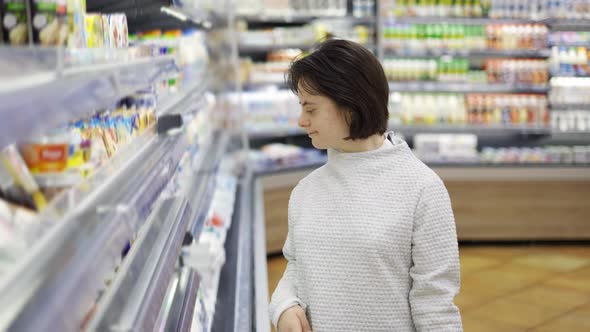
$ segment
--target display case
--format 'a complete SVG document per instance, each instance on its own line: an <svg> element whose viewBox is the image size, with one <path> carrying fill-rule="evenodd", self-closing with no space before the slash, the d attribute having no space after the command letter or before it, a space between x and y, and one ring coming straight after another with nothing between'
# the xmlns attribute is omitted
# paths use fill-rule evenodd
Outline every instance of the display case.
<svg viewBox="0 0 590 332"><path fill-rule="evenodd" d="M261 236L253 227L254 216L249 216L253 183L246 170L230 156L244 148L239 129L231 126L241 114L224 103L224 94L237 91L237 45L230 1L204 8L200 2L145 1L89 1L85 2L91 18L86 37L105 46L66 47L1 47L0 56L3 66L0 90L2 120L0 124L1 180L0 193L2 232L0 267L0 329L8 331L73 331L224 330L219 323L232 315L218 302L219 309L213 317L218 289L220 300L231 286L239 288L239 303L246 304L234 326L240 331L244 321L255 322L254 309L248 300L262 288L248 284L261 278L261 273L251 274L253 264L265 270L257 247L249 236ZM130 47L110 48L97 29L111 37L109 20L114 17L129 24L117 26L117 33L134 33ZM240 269L242 277L229 282L227 272L220 284L209 272L209 260L227 255L226 269ZM27 149L33 149L51 160L30 160ZM225 252L219 238L230 229ZM203 247L222 248L199 256ZM235 183L245 174L237 192ZM85 14L81 6L76 15ZM145 31L156 28L161 32Z"/></svg>
<svg viewBox="0 0 590 332"><path fill-rule="evenodd" d="M588 82L588 11L574 1L566 1L553 8L553 3L542 1L515 6L505 1L459 2L383 1L375 3L376 53L390 82L389 129L406 140L417 156L440 173L453 199L460 241L485 241L586 240L589 236L585 228L587 211L584 201L588 199L588 149L590 141L586 87ZM296 97L279 85L274 88L265 87L242 95L240 103L245 109L250 143L257 151L251 156L261 173L271 175L279 172L288 178L302 169L313 169L325 163L326 155L310 155L311 145L303 130L296 126L300 110ZM270 189L265 197L267 207L267 246L271 254L280 252L286 233L286 204L291 189L301 177L296 177L281 188ZM558 215L561 197L568 197L568 212ZM435 147L437 154L427 151L426 146Z"/></svg>

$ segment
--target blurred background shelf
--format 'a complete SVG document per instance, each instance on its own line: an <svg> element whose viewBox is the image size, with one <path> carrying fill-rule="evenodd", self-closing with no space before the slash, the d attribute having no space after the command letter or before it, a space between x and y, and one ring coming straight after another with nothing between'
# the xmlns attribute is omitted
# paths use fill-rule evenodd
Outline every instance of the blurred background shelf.
<svg viewBox="0 0 590 332"><path fill-rule="evenodd" d="M354 24L373 24L377 21L375 17L364 17L342 16L325 16L319 15L315 16L297 15L272 16L264 15L238 15L236 19L241 19L253 24L304 24L319 20L340 21L345 21Z"/></svg>
<svg viewBox="0 0 590 332"><path fill-rule="evenodd" d="M494 135L498 136L521 135L535 135L546 136L551 134L551 130L550 128L538 125L444 125L391 125L390 130L396 131L408 136L413 136L419 133L452 133L456 134L461 133L469 133L479 135Z"/></svg>
<svg viewBox="0 0 590 332"><path fill-rule="evenodd" d="M590 110L590 104L584 103L575 104L575 103L562 104L552 103L550 107L552 111L557 111L566 110L564 111L571 110Z"/></svg>
<svg viewBox="0 0 590 332"><path fill-rule="evenodd" d="M474 25L497 24L530 24L541 22L537 20L527 19L492 18L459 17L441 17L435 16L425 17L419 17L405 16L407 17L385 18L385 22L391 22L409 24L429 24L442 23L457 24Z"/></svg>
<svg viewBox="0 0 590 332"><path fill-rule="evenodd" d="M276 126L275 128L259 129L252 129L248 131L248 136L252 139L265 139L277 137L293 136L298 135L306 135L306 131L301 128L292 126L285 127L281 126Z"/></svg>
<svg viewBox="0 0 590 332"><path fill-rule="evenodd" d="M505 136L520 135L547 136L552 134L551 128L539 125L445 125L441 124L425 125L418 124L414 125L390 125L388 129L402 134L405 136L413 136L420 133L437 133L441 134L448 133L457 134L466 133L480 135ZM251 139L267 139L275 137L298 136L298 135L305 136L306 134L305 130L297 127L278 127L261 130L251 130L247 133Z"/></svg>
<svg viewBox="0 0 590 332"><path fill-rule="evenodd" d="M522 58L547 58L551 56L551 52L549 49L531 50L497 50L493 49L471 50L462 49L456 50L446 50L442 49L430 50L421 50L395 49L390 47L384 46L384 55L387 56L412 57L438 57L443 56L466 57L499 57Z"/></svg>
<svg viewBox="0 0 590 332"><path fill-rule="evenodd" d="M389 84L391 92L443 92L466 93L507 93L511 92L520 93L544 93L548 92L549 88L548 86L518 85L506 84L465 83L430 82L420 82L413 81L409 82L390 82Z"/></svg>
<svg viewBox="0 0 590 332"><path fill-rule="evenodd" d="M540 21L540 22L548 25L552 31L590 31L590 20L586 19L557 19L552 18L546 19Z"/></svg>
<svg viewBox="0 0 590 332"><path fill-rule="evenodd" d="M266 53L278 50L289 49L297 49L306 50L310 49L313 45L297 44L286 44L282 45L239 45L239 49L240 53Z"/></svg>
<svg viewBox="0 0 590 332"><path fill-rule="evenodd" d="M590 130L586 131L553 131L551 135L552 138L556 140L577 141L580 143L578 144L584 144L584 142L590 141Z"/></svg>

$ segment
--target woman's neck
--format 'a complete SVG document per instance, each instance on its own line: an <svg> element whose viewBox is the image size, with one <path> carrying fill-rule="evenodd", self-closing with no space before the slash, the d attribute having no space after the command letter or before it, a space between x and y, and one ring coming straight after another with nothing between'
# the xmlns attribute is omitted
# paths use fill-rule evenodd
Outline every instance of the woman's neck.
<svg viewBox="0 0 590 332"><path fill-rule="evenodd" d="M377 134L369 137L365 139L351 140L347 140L343 142L341 146L337 148L339 151L347 153L361 152L365 152L375 150L381 147L385 139L384 135Z"/></svg>

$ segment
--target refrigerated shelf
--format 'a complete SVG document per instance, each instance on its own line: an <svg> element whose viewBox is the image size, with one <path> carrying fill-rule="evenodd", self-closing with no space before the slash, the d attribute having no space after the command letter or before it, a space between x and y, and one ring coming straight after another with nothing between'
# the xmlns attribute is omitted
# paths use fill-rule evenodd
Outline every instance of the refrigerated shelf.
<svg viewBox="0 0 590 332"><path fill-rule="evenodd" d="M455 50L449 49L419 50L401 49L384 46L384 56L407 57L438 57L443 56L466 57L499 57L522 58L547 58L551 56L551 49L529 50L524 49L510 50L505 50L487 49L475 50L459 49Z"/></svg>
<svg viewBox="0 0 590 332"><path fill-rule="evenodd" d="M120 49L86 49L36 48L0 48L0 59L6 62L0 79L0 117L11 121L1 121L0 126L0 147L32 137L81 117L86 116L97 110L112 108L119 99L146 87L178 70L174 58L170 56L152 56L149 49L140 48Z"/></svg>
<svg viewBox="0 0 590 332"><path fill-rule="evenodd" d="M586 79L590 78L590 75L586 74L586 73L582 75L574 74L563 72L555 72L551 73L551 75L552 78L565 78L582 79Z"/></svg>
<svg viewBox="0 0 590 332"><path fill-rule="evenodd" d="M495 125L491 124L487 125L482 124L480 125L473 124L457 125L436 124L434 125L390 125L388 129L400 132L405 135L409 136L413 136L420 133L448 133L453 134L466 133L470 133L478 135L493 135L498 136L521 135L535 135L546 136L551 134L551 129L547 126L531 124L515 125Z"/></svg>
<svg viewBox="0 0 590 332"><path fill-rule="evenodd" d="M42 330L50 327L56 330L71 330L79 327L108 274L113 272L125 243L133 237L151 211L153 203L170 178L184 148L180 135L164 136L147 135L129 146L127 151L119 154L93 176L59 197L40 214L41 223L49 226L32 248L0 282L0 302L3 308L11 308L1 314L0 325L9 330Z"/></svg>
<svg viewBox="0 0 590 332"><path fill-rule="evenodd" d="M183 234L189 223L195 230L200 227L187 218L204 218L199 210L191 210L202 195L187 196L192 200L172 196L164 188L171 185L170 180L189 145L182 131L177 130L157 135L153 127L123 148L91 176L59 196L41 212L40 219L45 227L39 230L39 239L11 272L0 279L0 302L6 310L2 311L0 318L0 327L11 330L38 330L49 327L59 330L71 330L79 327L87 313L108 275L113 273L124 246L136 234L153 234L152 226L164 218L175 219L169 234ZM197 103L193 97L175 98L175 102L164 102L164 112L186 113ZM165 250L152 254L174 265L177 255L173 257L181 237L166 242ZM124 319L133 319L132 325L141 320L153 325L144 307L134 307ZM170 265L162 265L156 279L169 280ZM161 303L161 293L149 290L154 303ZM194 86L182 92L191 95L195 90ZM210 172L210 163L202 163L208 167L205 171ZM195 94L203 99L205 94ZM137 292L145 293L147 288ZM157 236L163 237L158 230Z"/></svg>
<svg viewBox="0 0 590 332"><path fill-rule="evenodd" d="M543 20L539 22L546 24L550 27L551 31L590 31L590 20L586 19L558 19L551 18Z"/></svg>
<svg viewBox="0 0 590 332"><path fill-rule="evenodd" d="M259 178L253 176L250 171L246 171L240 180L237 195L235 212L233 216L232 225L228 232L225 247L227 260L221 271L219 284L225 286L219 288L212 328L212 332L239 331L251 331L270 332L270 320L268 316L268 290L265 243L264 238L264 214L262 209L263 199Z"/></svg>
<svg viewBox="0 0 590 332"><path fill-rule="evenodd" d="M110 287L117 292L111 293L104 298L104 303L97 304L106 311L99 311L93 324L89 325L89 330L99 330L103 331L115 329L131 330L136 329L145 331L153 330L164 299L166 288L161 285L167 285L172 276L184 235L184 230L188 222L188 216L191 212L186 199L182 197L172 197L161 200L134 243L119 272L120 277Z"/></svg>
<svg viewBox="0 0 590 332"><path fill-rule="evenodd" d="M271 90L273 91L276 90L285 89L288 87L287 86L283 80L280 81L256 82L248 82L244 83L243 87L245 91Z"/></svg>
<svg viewBox="0 0 590 332"><path fill-rule="evenodd" d="M248 130L248 134L249 138L254 139L264 139L278 137L287 137L292 136L305 135L306 131L301 128L293 126L284 126L276 125L275 128L256 129L252 128Z"/></svg>
<svg viewBox="0 0 590 332"><path fill-rule="evenodd" d="M151 330L159 323L156 319L162 310L168 310L163 325L168 326L189 327L192 320L192 311L187 311L194 302L197 289L187 289L187 284L198 287L198 275L191 271L185 276L176 276L180 279L177 286L171 288L178 293L172 294L171 308L165 308L164 300L168 286L173 278L174 268L187 232L191 234L192 239L198 240L210 207L216 170L227 147L228 135L215 135L208 147L203 148L199 154L210 158L196 162L192 166L188 163L179 167L180 171L170 183L174 189L165 192L140 235L133 245L130 252L112 286L98 305L99 310L90 326L90 330L105 330L113 326L120 328L129 329L140 326L142 330ZM189 160L188 155L182 160Z"/></svg>
<svg viewBox="0 0 590 332"><path fill-rule="evenodd" d="M549 43L548 47L577 47L575 48L581 47L590 48L590 41L584 42L580 41L580 42L575 41L577 42L561 42Z"/></svg>
<svg viewBox="0 0 590 332"><path fill-rule="evenodd" d="M253 45L239 44L239 52L243 54L246 53L267 53L273 51L288 49L293 49L308 50L314 45L310 44L289 44L257 45Z"/></svg>
<svg viewBox="0 0 590 332"><path fill-rule="evenodd" d="M196 4L188 4L183 1L171 0L125 0L121 1L113 0L87 0L87 8L89 12L114 13L124 13L127 18L130 32L144 31L153 29L172 30L178 29L182 30L199 28L206 29L227 24L227 18L213 11Z"/></svg>
<svg viewBox="0 0 590 332"><path fill-rule="evenodd" d="M187 267L182 267L178 270L177 285L172 284L171 292L167 295L170 297L170 307L165 309L166 315L160 330L167 331L191 331L191 326L195 310L198 292L200 287L201 279L197 272Z"/></svg>
<svg viewBox="0 0 590 332"><path fill-rule="evenodd" d="M568 141L577 141L579 145L589 145L588 142L590 142L590 130L584 131L552 131L551 138L555 140Z"/></svg>
<svg viewBox="0 0 590 332"><path fill-rule="evenodd" d="M383 19L385 23L421 24L436 24L445 23L454 24L475 25L498 24L528 24L543 23L544 21L529 19L492 18L462 17L450 17L428 16L424 16L420 17L416 16L404 16L406 17L386 18Z"/></svg>
<svg viewBox="0 0 590 332"><path fill-rule="evenodd" d="M556 111L558 112L564 110L564 111L571 110L590 110L590 103L569 103L565 104L559 103L551 103L550 107L552 111Z"/></svg>
<svg viewBox="0 0 590 332"><path fill-rule="evenodd" d="M547 93L550 88L546 85L531 85L509 84L497 84L475 83L462 83L440 82L421 82L412 81L408 82L389 82L390 91L395 92L440 92L463 93Z"/></svg>
<svg viewBox="0 0 590 332"><path fill-rule="evenodd" d="M373 24L377 21L375 17L364 17L342 16L330 16L314 15L310 16L304 15L289 15L275 16L260 14L256 15L238 15L237 18L244 20L252 24L301 24L310 23L317 20L337 20L349 22L353 24Z"/></svg>
<svg viewBox="0 0 590 332"><path fill-rule="evenodd" d="M551 134L551 128L540 125L484 125L466 124L462 125L440 124L426 125L422 124L410 125L396 125L390 124L388 129L395 132L399 132L407 136L413 136L420 133L446 133L450 134L469 133L480 135L507 136L514 135L526 135L547 136ZM292 126L283 127L278 125L276 128L254 129L250 129L248 133L249 138L259 140L280 137L298 136L306 134L305 130L301 128Z"/></svg>

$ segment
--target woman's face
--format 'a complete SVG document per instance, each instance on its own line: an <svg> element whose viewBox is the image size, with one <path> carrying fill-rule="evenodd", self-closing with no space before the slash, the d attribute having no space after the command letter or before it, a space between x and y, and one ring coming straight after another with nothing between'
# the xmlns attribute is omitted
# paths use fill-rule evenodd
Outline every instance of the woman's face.
<svg viewBox="0 0 590 332"><path fill-rule="evenodd" d="M335 103L330 98L323 96L310 94L299 85L298 92L299 102L302 106L302 110L298 120L298 125L305 130L312 141L313 146L318 149L340 149L346 141L343 139L349 136L350 130L345 118L345 112L341 111Z"/></svg>

